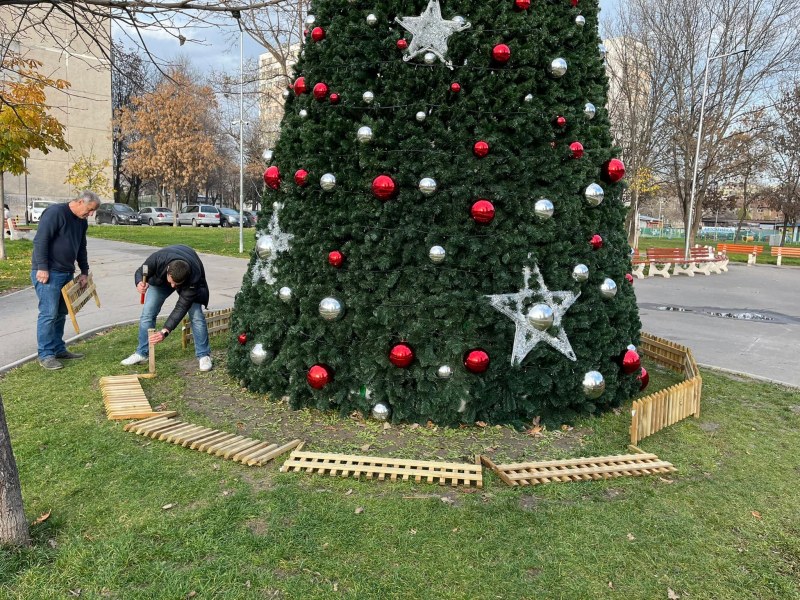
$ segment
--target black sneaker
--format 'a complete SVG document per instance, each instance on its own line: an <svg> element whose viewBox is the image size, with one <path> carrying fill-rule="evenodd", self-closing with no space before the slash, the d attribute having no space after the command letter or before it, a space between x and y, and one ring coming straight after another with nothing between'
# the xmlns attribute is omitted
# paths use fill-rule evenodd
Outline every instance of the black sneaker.
<svg viewBox="0 0 800 600"><path fill-rule="evenodd" d="M64 365L58 360L55 357L51 356L44 359L39 359L39 363L44 369L49 370L55 370L62 369Z"/></svg>
<svg viewBox="0 0 800 600"><path fill-rule="evenodd" d="M65 351L57 354L56 357L58 359L72 359L76 360L85 358L85 354L81 353L76 353L66 350Z"/></svg>

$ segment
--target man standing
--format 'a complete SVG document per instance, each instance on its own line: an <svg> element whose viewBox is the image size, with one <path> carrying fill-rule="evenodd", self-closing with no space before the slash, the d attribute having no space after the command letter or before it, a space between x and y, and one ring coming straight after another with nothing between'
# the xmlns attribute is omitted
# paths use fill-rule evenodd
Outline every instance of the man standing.
<svg viewBox="0 0 800 600"><path fill-rule="evenodd" d="M138 342L138 347L132 355L121 361L122 365L129 366L148 361L149 342L158 343L164 340L180 323L185 315L189 314L196 352L200 371L211 371L212 365L207 325L202 307L209 304L209 291L202 262L194 250L184 245L174 245L162 249L149 256L144 264L147 268L145 282L142 266L135 273L136 289L141 293L146 293L144 305L140 320ZM166 321L163 328L148 338L148 330L155 327L156 318L167 298L175 289L178 293L179 299Z"/></svg>
<svg viewBox="0 0 800 600"><path fill-rule="evenodd" d="M64 368L59 359L80 359L85 355L68 351L63 340L64 325L68 311L61 292L62 287L73 278L76 260L81 271L77 283L85 287L89 270L86 234L88 227L87 219L97 208L100 202L98 196L90 191L84 191L78 198L68 203L51 205L42 214L33 244L31 279L38 298L37 342L39 363L44 369L53 370Z"/></svg>

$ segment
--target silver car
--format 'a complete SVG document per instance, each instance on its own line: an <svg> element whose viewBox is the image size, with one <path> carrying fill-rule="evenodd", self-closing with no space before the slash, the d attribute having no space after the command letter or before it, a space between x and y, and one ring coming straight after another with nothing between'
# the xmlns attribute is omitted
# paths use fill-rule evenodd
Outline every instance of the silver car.
<svg viewBox="0 0 800 600"><path fill-rule="evenodd" d="M204 226L220 226L221 222L221 214L219 208L211 205L201 204L185 206L178 214L178 226L185 225L191 225L195 227Z"/></svg>
<svg viewBox="0 0 800 600"><path fill-rule="evenodd" d="M149 207L147 208L142 208L139 212L142 223L152 226L159 225L173 225L175 220L175 215L171 209L164 207Z"/></svg>

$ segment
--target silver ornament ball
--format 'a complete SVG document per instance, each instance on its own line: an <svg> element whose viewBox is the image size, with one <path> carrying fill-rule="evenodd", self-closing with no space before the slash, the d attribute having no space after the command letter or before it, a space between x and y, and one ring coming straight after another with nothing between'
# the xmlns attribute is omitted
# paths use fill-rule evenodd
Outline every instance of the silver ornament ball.
<svg viewBox="0 0 800 600"><path fill-rule="evenodd" d="M291 94L290 90L286 89L282 92L282 94L284 99L288 99L291 95Z"/></svg>
<svg viewBox="0 0 800 600"><path fill-rule="evenodd" d="M453 21L461 27L463 27L464 26L466 22L464 17L459 15L452 17L452 21Z"/></svg>
<svg viewBox="0 0 800 600"><path fill-rule="evenodd" d="M587 102L584 107L584 114L586 118L590 120L594 118L596 114L596 108L594 104Z"/></svg>
<svg viewBox="0 0 800 600"><path fill-rule="evenodd" d="M579 263L573 268L572 275L573 279L578 282L583 282L587 280L589 276L589 271L588 267L584 264Z"/></svg>
<svg viewBox="0 0 800 600"><path fill-rule="evenodd" d="M533 101L534 97L533 95L529 93L524 97L524 101L527 103L529 103Z"/></svg>
<svg viewBox="0 0 800 600"><path fill-rule="evenodd" d="M555 59L551 62L550 69L551 74L556 77L562 77L566 73L567 69L567 63L565 59L559 57Z"/></svg>
<svg viewBox="0 0 800 600"><path fill-rule="evenodd" d="M589 399L597 399L602 395L605 389L605 382L602 374L597 371L590 371L585 374L582 384L584 393Z"/></svg>
<svg viewBox="0 0 800 600"><path fill-rule="evenodd" d="M365 144L370 142L373 138L373 133L372 129L368 126L361 126L357 131L357 137L358 141Z"/></svg>
<svg viewBox="0 0 800 600"><path fill-rule="evenodd" d="M554 205L549 199L543 198L538 200L537 200L534 206L534 211L536 216L544 220L550 219L554 212Z"/></svg>
<svg viewBox="0 0 800 600"><path fill-rule="evenodd" d="M291 301L293 294L292 289L286 286L279 288L278 295L279 299L285 303L287 303Z"/></svg>
<svg viewBox="0 0 800 600"><path fill-rule="evenodd" d="M605 59L607 54L607 50L604 44L600 43L598 45L598 51L600 55L601 59Z"/></svg>
<svg viewBox="0 0 800 600"><path fill-rule="evenodd" d="M344 310L343 304L336 298L331 297L327 297L320 302L318 310L321 317L327 321L334 321L342 317Z"/></svg>
<svg viewBox="0 0 800 600"><path fill-rule="evenodd" d="M423 59L426 65L433 65L436 61L437 60L437 56L432 52L426 52L424 55Z"/></svg>
<svg viewBox="0 0 800 600"><path fill-rule="evenodd" d="M300 117L304 119L308 117L308 113L306 109L301 109L298 114L299 114Z"/></svg>
<svg viewBox="0 0 800 600"><path fill-rule="evenodd" d="M367 24L371 26L375 26L378 22L378 19L375 14L371 13L367 15L366 20Z"/></svg>
<svg viewBox="0 0 800 600"><path fill-rule="evenodd" d="M429 251L429 259L435 264L440 264L445 260L446 256L446 250L441 246L437 245L431 247Z"/></svg>
<svg viewBox="0 0 800 600"><path fill-rule="evenodd" d="M587 201L591 206L595 207L599 205L603 202L604 196L604 191L601 186L596 183L592 183L586 187L584 194Z"/></svg>
<svg viewBox="0 0 800 600"><path fill-rule="evenodd" d="M365 91L362 95L362 97L363 101L367 104L371 104L373 102L374 98L374 93L371 91Z"/></svg>
<svg viewBox="0 0 800 600"><path fill-rule="evenodd" d="M452 375L452 368L448 365L441 365L437 370L437 376L441 379L449 379Z"/></svg>
<svg viewBox="0 0 800 600"><path fill-rule="evenodd" d="M614 298L617 292L617 285L614 280L606 277L600 287L600 292L603 297L607 299Z"/></svg>
<svg viewBox="0 0 800 600"><path fill-rule="evenodd" d="M263 157L264 161L268 162L272 161L274 155L273 151L269 149L265 149L262 154L262 159Z"/></svg>
<svg viewBox="0 0 800 600"><path fill-rule="evenodd" d="M336 179L334 175L330 173L326 173L321 177L320 181L320 185L324 191L331 191L335 188L336 184Z"/></svg>
<svg viewBox="0 0 800 600"><path fill-rule="evenodd" d="M422 122L426 120L427 114L423 111L418 111L415 116L415 117L418 122Z"/></svg>
<svg viewBox="0 0 800 600"><path fill-rule="evenodd" d="M575 24L579 27L583 27L585 24L585 17L581 15L578 15L575 19Z"/></svg>
<svg viewBox="0 0 800 600"><path fill-rule="evenodd" d="M264 259L269 259L275 253L275 246L272 237L268 235L263 235L258 238L256 245L256 252L259 258Z"/></svg>
<svg viewBox="0 0 800 600"><path fill-rule="evenodd" d="M250 351L249 356L252 363L256 365L260 365L264 363L268 356L268 352L265 349L261 343L256 343Z"/></svg>
<svg viewBox="0 0 800 600"><path fill-rule="evenodd" d="M546 304L536 304L530 308L526 316L528 323L536 329L540 331L545 331L553 325L554 319L554 314L552 308Z"/></svg>
<svg viewBox="0 0 800 600"><path fill-rule="evenodd" d="M387 421L391 414L391 410L389 406L385 403L379 402L372 407L371 413L373 418L378 421Z"/></svg>
<svg viewBox="0 0 800 600"><path fill-rule="evenodd" d="M423 193L424 195L429 196L435 193L437 189L437 182L432 178L427 177L420 180L418 186L419 191Z"/></svg>
<svg viewBox="0 0 800 600"><path fill-rule="evenodd" d="M316 19L314 15L310 14L308 14L305 19L305 25L309 27L313 25L316 21Z"/></svg>
<svg viewBox="0 0 800 600"><path fill-rule="evenodd" d="M627 345L626 349L632 351L637 351L637 349L635 345L634 344L631 344Z"/></svg>

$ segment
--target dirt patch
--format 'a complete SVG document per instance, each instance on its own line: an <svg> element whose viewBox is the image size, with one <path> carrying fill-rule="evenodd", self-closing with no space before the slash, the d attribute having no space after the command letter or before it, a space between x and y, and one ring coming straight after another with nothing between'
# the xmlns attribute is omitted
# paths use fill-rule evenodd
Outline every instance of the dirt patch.
<svg viewBox="0 0 800 600"><path fill-rule="evenodd" d="M793 405L789 407L790 411L794 413L795 414L800 414L800 405Z"/></svg>
<svg viewBox="0 0 800 600"><path fill-rule="evenodd" d="M708 433L712 433L717 431L719 429L720 425L716 423L707 422L703 422L699 424L700 429Z"/></svg>
<svg viewBox="0 0 800 600"><path fill-rule="evenodd" d="M266 536L268 532L268 527L266 521L262 519L253 519L246 522L246 526L254 535L259 536Z"/></svg>

